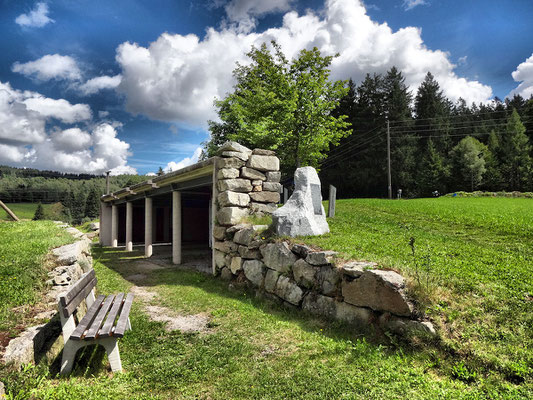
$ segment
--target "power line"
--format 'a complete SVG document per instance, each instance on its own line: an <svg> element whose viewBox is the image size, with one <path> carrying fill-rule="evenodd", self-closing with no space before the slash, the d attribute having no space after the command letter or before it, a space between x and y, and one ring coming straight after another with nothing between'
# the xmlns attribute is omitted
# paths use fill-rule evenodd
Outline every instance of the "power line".
<svg viewBox="0 0 533 400"><path fill-rule="evenodd" d="M446 115L445 116L428 118L408 120L406 121L426 121L445 120L451 118L478 117L476 116L483 115L490 115L506 113L507 115L508 111L507 110L504 110L500 111L496 111L481 113L466 114ZM404 121L392 121L389 123L394 124L398 124L406 122Z"/></svg>
<svg viewBox="0 0 533 400"><path fill-rule="evenodd" d="M373 139L380 138L381 141L383 138L376 135L372 137L368 138L368 140L358 143L352 145L351 147L343 149L342 151L336 154L329 157L325 160L325 163L329 162L327 161L335 160L342 156L350 153L351 151L359 149L363 147L367 144L375 140Z"/></svg>

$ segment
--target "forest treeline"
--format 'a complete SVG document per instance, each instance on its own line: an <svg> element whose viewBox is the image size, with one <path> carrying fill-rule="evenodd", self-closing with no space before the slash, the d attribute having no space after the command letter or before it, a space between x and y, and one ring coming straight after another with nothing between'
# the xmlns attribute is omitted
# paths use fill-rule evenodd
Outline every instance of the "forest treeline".
<svg viewBox="0 0 533 400"><path fill-rule="evenodd" d="M341 197L387 197L387 120L390 132L391 168L393 194L395 198L398 189L402 189L403 196L412 197L429 196L435 191L442 193L462 190L515 191L533 191L533 96L527 100L518 95L503 101L496 98L490 103L469 105L462 99L455 103L446 98L432 74L428 73L416 92L411 94L400 71L394 67L385 74L367 75L360 85L355 85L351 79L348 83L348 91L335 111L336 115L346 115L352 132L329 151L326 159L321 165L321 176L324 186L331 183L336 187Z"/></svg>
<svg viewBox="0 0 533 400"><path fill-rule="evenodd" d="M85 219L93 219L98 217L99 203L100 196L105 193L105 177L85 174L81 175L71 174L63 174L59 172L43 171L43 176L38 175L40 171L34 169L30 170L5 166L0 166L0 199L7 203L27 202L36 203L56 203L52 209L54 217L72 223L80 223ZM147 179L147 176L129 175L110 176L110 190L115 191L124 187L133 185Z"/></svg>

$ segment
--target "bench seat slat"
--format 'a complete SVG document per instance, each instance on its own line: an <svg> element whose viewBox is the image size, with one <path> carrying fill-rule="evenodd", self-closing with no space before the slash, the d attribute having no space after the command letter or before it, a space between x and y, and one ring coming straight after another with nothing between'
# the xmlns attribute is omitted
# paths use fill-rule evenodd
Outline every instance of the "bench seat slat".
<svg viewBox="0 0 533 400"><path fill-rule="evenodd" d="M86 340L90 340L95 339L104 319L110 308L114 298L114 295L109 295L105 300L102 305L97 315L94 319L87 332L84 338Z"/></svg>
<svg viewBox="0 0 533 400"><path fill-rule="evenodd" d="M104 295L99 295L95 300L93 304L89 309L85 315L81 320L74 331L70 337L75 340L80 340L84 333L90 325L97 313L101 306L103 301L104 301L105 297Z"/></svg>
<svg viewBox="0 0 533 400"><path fill-rule="evenodd" d="M95 278L95 270L90 270L90 271L82 275L78 281L73 285L67 293L60 297L60 303L64 308L72 301L81 290Z"/></svg>
<svg viewBox="0 0 533 400"><path fill-rule="evenodd" d="M111 336L112 329L114 325L117 316L122 306L124 295L124 293L120 293L116 295L112 308L109 313L105 322L102 327L98 333L98 337L106 337Z"/></svg>
<svg viewBox="0 0 533 400"><path fill-rule="evenodd" d="M132 293L128 293L124 302L120 315L119 319L116 325L115 332L114 330L113 336L118 337L123 337L126 330L128 326L128 320L130 311L134 297Z"/></svg>
<svg viewBox="0 0 533 400"><path fill-rule="evenodd" d="M95 287L97 282L97 278L93 278L92 281L83 287L77 294L66 306L62 307L63 314L65 318L68 318L76 309L83 300L87 297L91 290Z"/></svg>

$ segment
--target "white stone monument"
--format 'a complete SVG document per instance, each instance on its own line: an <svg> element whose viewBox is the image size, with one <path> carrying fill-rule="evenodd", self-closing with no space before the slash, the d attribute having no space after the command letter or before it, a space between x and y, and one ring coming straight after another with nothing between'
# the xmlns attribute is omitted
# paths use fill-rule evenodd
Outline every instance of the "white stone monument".
<svg viewBox="0 0 533 400"><path fill-rule="evenodd" d="M297 169L294 176L295 190L284 206L278 209L272 214L273 222L277 235L296 237L297 236L312 236L324 234L329 232L329 227L327 223L324 209L322 205L321 187L321 183L316 170L312 167L303 167Z"/></svg>

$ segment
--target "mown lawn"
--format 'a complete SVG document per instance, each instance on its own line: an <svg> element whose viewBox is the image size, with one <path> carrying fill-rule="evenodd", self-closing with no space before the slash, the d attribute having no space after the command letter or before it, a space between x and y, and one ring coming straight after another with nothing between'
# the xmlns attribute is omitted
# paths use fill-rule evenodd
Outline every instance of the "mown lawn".
<svg viewBox="0 0 533 400"><path fill-rule="evenodd" d="M49 221L23 221L19 222L0 222L0 331L13 333L13 329L24 317L23 311L17 312L11 311L15 306L30 305L40 300L40 293L47 278L47 269L45 263L45 256L50 249L73 241L73 237Z"/></svg>
<svg viewBox="0 0 533 400"><path fill-rule="evenodd" d="M533 371L533 277L531 273L533 265L533 200L520 198L440 198L394 201L370 199L338 200L335 218L329 220L331 233L322 237L306 238L306 242L323 248L336 250L350 257L375 261L386 267L397 269L411 278L411 288L420 298L426 298L427 313L438 323L447 351L463 357L465 368L470 372L479 376L497 376L515 382L526 382L531 386ZM409 244L414 237L415 257Z"/></svg>
<svg viewBox="0 0 533 400"><path fill-rule="evenodd" d="M486 203L485 218L482 209L467 202L448 203L439 199L397 203L371 200L339 201L337 215L331 222L333 234L312 241L364 258L377 260L411 273L413 269L408 240L414 235L416 251L431 253L431 289L439 282L443 299L431 307L431 315L440 324L444 342L426 343L409 343L315 319L251 295L243 290L229 290L226 282L194 272L175 269L153 270L141 284L160 296L152 302L183 314L207 313L211 318L209 333L185 334L165 331L163 323L149 321L139 298L135 301L131 316L133 329L120 342L124 374L111 375L103 351L89 349L82 353L73 374L68 377L57 377L57 365L29 367L23 372L0 371L0 376L12 397L48 399L152 399L202 398L211 399L405 399L532 399L530 328L531 308L521 292L532 281L523 273L531 263L531 249L526 249L530 235L523 234L531 222L525 217L530 210L526 203L514 203L517 209L500 213L517 215L517 229L506 229L503 223L497 232L491 233L498 225L493 208L505 203ZM125 278L136 272L132 267L136 254L95 247L94 252L99 291L103 294L128 290L133 284ZM513 272L501 278L480 277L487 250L495 257L497 243L506 248L507 268ZM464 226L457 214L470 208L476 214ZM518 366L514 372L506 370L511 357ZM515 289L513 273L525 280ZM480 335L490 328L496 337ZM448 259L464 261L446 261L446 270L438 264ZM455 277L464 269L465 278ZM457 248L463 241L472 245ZM460 232L457 240L451 232ZM503 261L494 257L494 265Z"/></svg>
<svg viewBox="0 0 533 400"><path fill-rule="evenodd" d="M38 205L37 203L9 203L5 205L20 219L32 219L34 215ZM5 221L12 221L6 212L0 207L0 221L4 220ZM50 208L51 204L43 204L43 209L45 213Z"/></svg>

